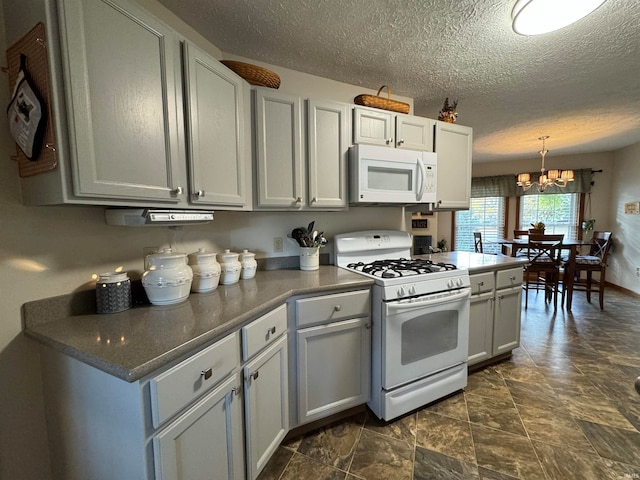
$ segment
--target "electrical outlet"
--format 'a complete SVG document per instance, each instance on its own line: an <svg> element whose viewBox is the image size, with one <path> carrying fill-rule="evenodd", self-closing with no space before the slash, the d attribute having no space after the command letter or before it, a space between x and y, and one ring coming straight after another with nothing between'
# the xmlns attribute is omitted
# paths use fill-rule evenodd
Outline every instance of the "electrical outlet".
<svg viewBox="0 0 640 480"><path fill-rule="evenodd" d="M636 267L636 276L639 277L640 277L640 266Z"/></svg>
<svg viewBox="0 0 640 480"><path fill-rule="evenodd" d="M274 237L273 240L273 251L277 253L279 252L283 252L283 238L281 237Z"/></svg>

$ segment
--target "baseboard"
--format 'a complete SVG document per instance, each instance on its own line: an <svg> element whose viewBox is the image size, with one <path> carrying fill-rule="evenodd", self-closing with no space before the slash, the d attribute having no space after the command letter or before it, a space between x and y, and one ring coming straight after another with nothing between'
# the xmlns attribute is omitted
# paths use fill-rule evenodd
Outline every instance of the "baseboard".
<svg viewBox="0 0 640 480"><path fill-rule="evenodd" d="M605 281L605 285L606 287L610 287L621 292L634 297L636 298L640 298L640 293L638 293L615 284Z"/></svg>

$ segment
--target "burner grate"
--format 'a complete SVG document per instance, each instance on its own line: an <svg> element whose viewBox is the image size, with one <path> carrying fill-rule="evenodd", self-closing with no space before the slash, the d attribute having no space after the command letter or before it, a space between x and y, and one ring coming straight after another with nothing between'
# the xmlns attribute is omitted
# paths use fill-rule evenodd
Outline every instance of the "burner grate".
<svg viewBox="0 0 640 480"><path fill-rule="evenodd" d="M357 262L348 264L347 267L363 273L382 278L391 278L421 275L448 270L453 270L457 268L455 265L441 262L436 263L430 260L420 259L408 259L402 258L391 260L377 260L370 263Z"/></svg>

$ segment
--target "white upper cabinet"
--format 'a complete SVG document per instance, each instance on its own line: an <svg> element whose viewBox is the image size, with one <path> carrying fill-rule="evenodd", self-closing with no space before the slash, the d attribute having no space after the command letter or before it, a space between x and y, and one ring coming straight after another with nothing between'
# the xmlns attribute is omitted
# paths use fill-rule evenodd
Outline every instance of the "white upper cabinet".
<svg viewBox="0 0 640 480"><path fill-rule="evenodd" d="M258 88L255 92L255 106L256 206L261 209L280 210L296 210L315 209L334 210L347 208L346 175L346 165L349 142L349 105L330 101L308 100L305 105L300 97L285 94L268 89Z"/></svg>
<svg viewBox="0 0 640 480"><path fill-rule="evenodd" d="M437 201L435 205L435 210L452 210L469 209L470 201L472 162L472 142L473 132L472 128L451 123L437 121L435 128L434 150L437 154Z"/></svg>
<svg viewBox="0 0 640 480"><path fill-rule="evenodd" d="M431 119L365 107L354 107L354 143L379 145L405 149L433 152L433 128L435 121Z"/></svg>
<svg viewBox="0 0 640 480"><path fill-rule="evenodd" d="M179 42L174 32L133 3L125 0L65 0L60 2L60 29L68 121L69 146L73 175L73 193L77 196L177 203L183 198L185 156L182 141L182 110Z"/></svg>
<svg viewBox="0 0 640 480"><path fill-rule="evenodd" d="M255 94L256 131L257 193L257 204L261 207L274 207L284 209L298 209L302 207L304 194L303 185L304 180L302 142L302 102L300 97L286 95L269 89L256 89Z"/></svg>
<svg viewBox="0 0 640 480"><path fill-rule="evenodd" d="M328 208L347 208L347 158L349 143L349 108L347 104L327 101L307 100L308 122L307 130L308 170L308 186L307 205L311 208L317 209Z"/></svg>
<svg viewBox="0 0 640 480"><path fill-rule="evenodd" d="M250 139L250 113L245 109L249 107L249 86L236 74L219 62L189 42L185 42L185 100L187 116L187 138L190 176L189 181L190 201L196 205L242 209L251 206L250 144L245 143Z"/></svg>

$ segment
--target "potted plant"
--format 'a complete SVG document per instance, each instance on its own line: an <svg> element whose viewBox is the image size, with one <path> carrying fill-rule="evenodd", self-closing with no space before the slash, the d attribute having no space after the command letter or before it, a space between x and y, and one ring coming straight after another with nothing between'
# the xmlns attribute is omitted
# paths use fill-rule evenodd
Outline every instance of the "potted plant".
<svg viewBox="0 0 640 480"><path fill-rule="evenodd" d="M592 237L596 220L594 219L586 219L582 221L582 227L583 233L582 240L584 241L588 240Z"/></svg>
<svg viewBox="0 0 640 480"><path fill-rule="evenodd" d="M529 229L529 233L533 233L542 234L544 233L546 227L544 223L540 221L538 221L534 223L529 224L533 227Z"/></svg>

